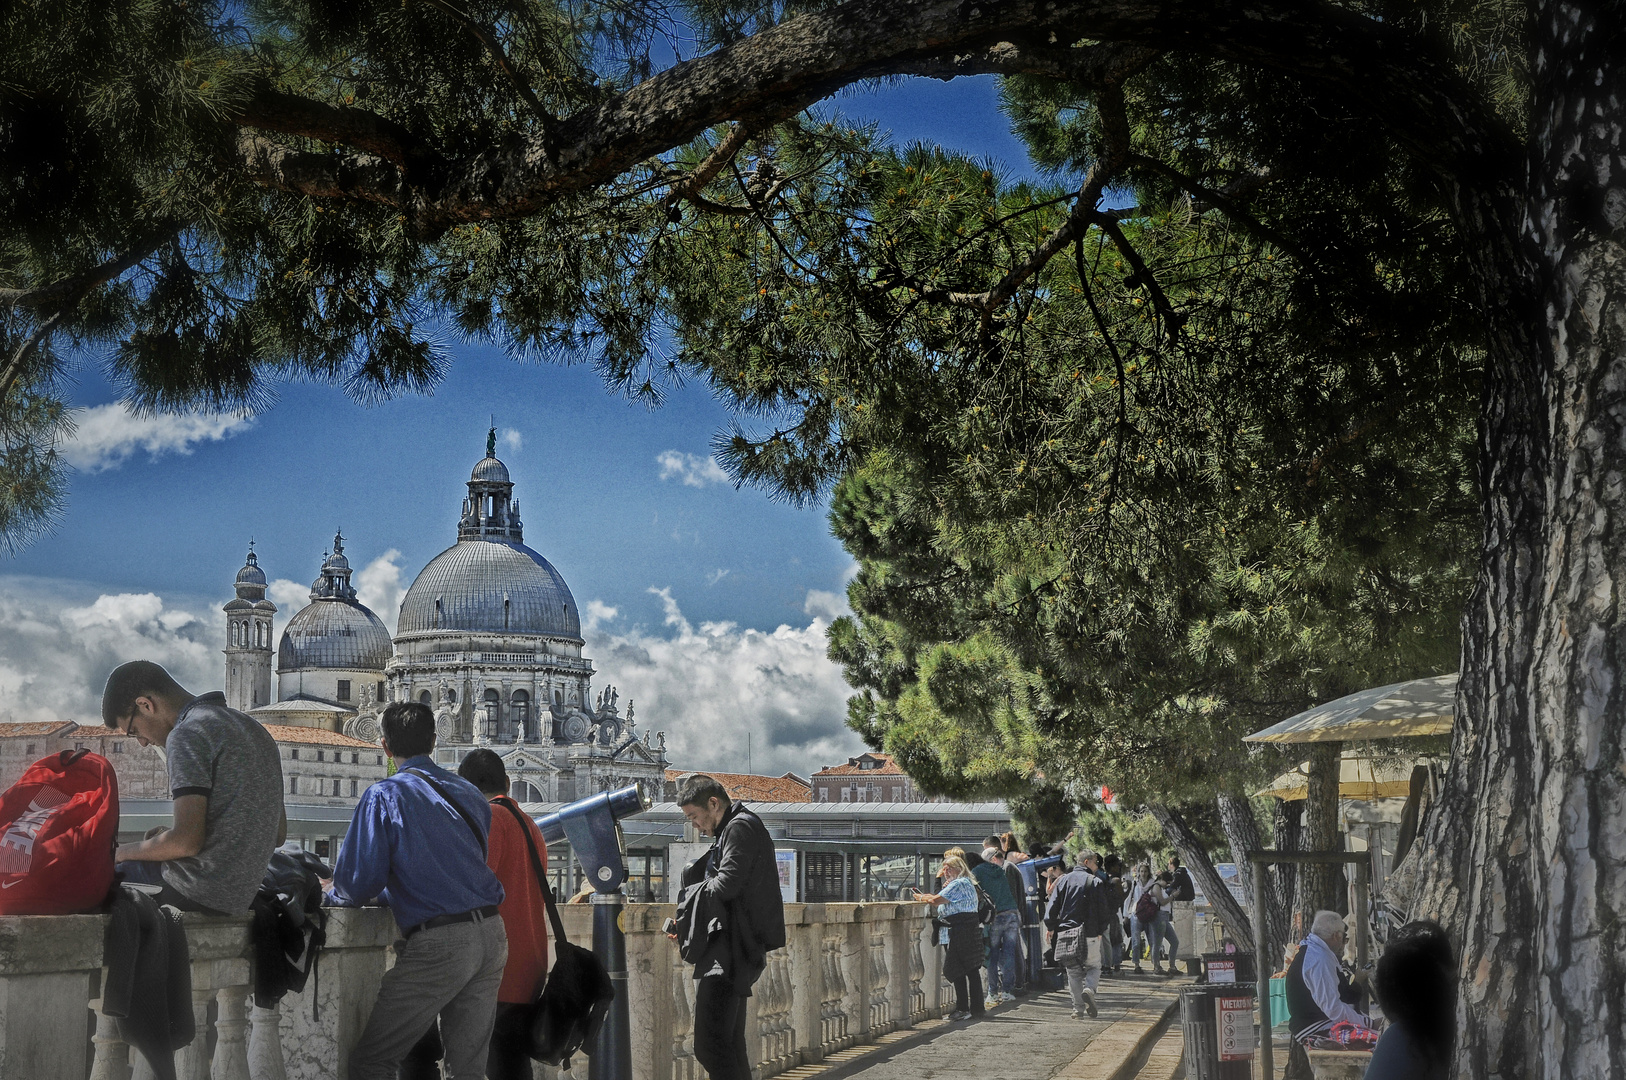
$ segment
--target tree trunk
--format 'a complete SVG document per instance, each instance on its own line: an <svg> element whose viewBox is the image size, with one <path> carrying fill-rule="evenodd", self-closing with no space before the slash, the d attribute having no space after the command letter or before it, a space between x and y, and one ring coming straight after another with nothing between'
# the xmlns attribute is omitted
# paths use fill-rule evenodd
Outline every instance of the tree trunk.
<svg viewBox="0 0 1626 1080"><path fill-rule="evenodd" d="M1194 882L1208 899L1212 910L1225 925L1240 948L1254 952L1252 926L1247 913L1226 888L1201 842L1179 812L1163 804L1150 804L1148 808L1180 855Z"/></svg>
<svg viewBox="0 0 1626 1080"><path fill-rule="evenodd" d="M1310 746L1308 794L1305 809L1305 850L1315 852L1340 850L1342 846L1339 834L1338 804L1342 743L1317 743ZM1337 907L1339 867L1329 864L1305 864L1298 869L1298 893L1294 907L1303 927L1307 929L1315 911Z"/></svg>
<svg viewBox="0 0 1626 1080"><path fill-rule="evenodd" d="M1281 852L1302 850L1302 824L1304 804L1297 800L1292 801L1276 800L1274 819L1274 848ZM1303 940L1302 927L1294 925L1294 904L1297 888L1297 864L1284 863L1272 868L1272 875L1283 912L1285 941Z"/></svg>
<svg viewBox="0 0 1626 1080"><path fill-rule="evenodd" d="M1222 794L1217 797L1220 819L1237 868L1245 899L1243 906L1252 917L1255 893L1253 868L1247 857L1248 853L1266 848L1252 806L1246 798ZM1287 903L1277 889L1274 876L1267 870L1264 875L1265 885L1265 926L1267 941L1264 951L1266 962L1261 968L1269 973L1280 958L1290 928L1290 913Z"/></svg>
<svg viewBox="0 0 1626 1080"><path fill-rule="evenodd" d="M1478 583L1464 617L1462 677L1452 762L1437 810L1429 814L1420 907L1445 923L1462 941L1456 1077L1597 1077L1626 1075L1626 771L1621 719L1626 713L1626 652L1620 637L1620 599L1626 591L1626 157L1626 54L1620 5L1534 4L1529 188L1524 194L1522 228L1485 233L1476 268L1491 329L1479 463L1485 499L1483 553ZM1474 205L1457 210L1474 225Z"/></svg>

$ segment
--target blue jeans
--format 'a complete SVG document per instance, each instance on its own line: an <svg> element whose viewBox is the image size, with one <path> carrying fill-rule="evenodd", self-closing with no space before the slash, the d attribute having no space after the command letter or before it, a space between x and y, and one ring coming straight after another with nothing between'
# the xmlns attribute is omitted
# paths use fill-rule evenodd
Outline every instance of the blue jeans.
<svg viewBox="0 0 1626 1080"><path fill-rule="evenodd" d="M997 913L990 929L989 976L989 993L1012 993L1016 986L1016 967L1020 952L1019 938L1020 930L1020 913L1014 909Z"/></svg>
<svg viewBox="0 0 1626 1080"><path fill-rule="evenodd" d="M1140 949L1141 941L1144 934L1151 962L1154 968L1158 966L1159 948L1161 940L1161 919L1155 918L1145 923L1137 918L1132 917L1129 955L1135 966L1139 967L1141 960Z"/></svg>
<svg viewBox="0 0 1626 1080"><path fill-rule="evenodd" d="M1160 910L1157 921L1157 931L1168 945L1167 964L1172 968L1177 958L1180 942L1172 924L1172 909L1165 908ZM1156 944L1153 948L1155 966L1156 960Z"/></svg>

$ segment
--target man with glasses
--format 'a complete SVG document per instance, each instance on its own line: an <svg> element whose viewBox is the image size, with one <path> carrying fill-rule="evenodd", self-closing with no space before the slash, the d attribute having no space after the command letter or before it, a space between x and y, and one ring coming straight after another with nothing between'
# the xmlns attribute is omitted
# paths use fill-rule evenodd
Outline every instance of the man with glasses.
<svg viewBox="0 0 1626 1080"><path fill-rule="evenodd" d="M127 881L162 887L156 901L183 910L217 914L241 914L248 910L261 883L272 851L285 840L286 830L279 754L275 741L259 722L227 706L222 692L197 696L180 686L162 666L149 661L133 661L116 668L108 678L101 706L105 726L128 731L141 746L156 745L165 756L173 806L173 825L139 842L119 845L115 856Z"/></svg>

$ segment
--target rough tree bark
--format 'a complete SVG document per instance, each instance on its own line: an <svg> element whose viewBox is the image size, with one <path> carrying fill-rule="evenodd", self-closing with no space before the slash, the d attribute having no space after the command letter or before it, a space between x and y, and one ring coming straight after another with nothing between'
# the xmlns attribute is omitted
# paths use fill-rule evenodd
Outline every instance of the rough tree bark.
<svg viewBox="0 0 1626 1080"><path fill-rule="evenodd" d="M1342 743L1318 743L1310 745L1308 794L1305 804L1304 850L1315 852L1342 850L1338 826L1338 797L1340 778ZM1307 928L1315 911L1336 908L1337 904L1338 867L1326 864L1307 864L1299 868L1297 876L1297 894L1293 909Z"/></svg>
<svg viewBox="0 0 1626 1080"><path fill-rule="evenodd" d="M1209 900L1212 910L1216 913L1240 948L1254 951L1252 925L1246 912L1225 886L1202 843L1180 813L1164 804L1149 804L1148 809L1178 852L1197 886Z"/></svg>
<svg viewBox="0 0 1626 1080"><path fill-rule="evenodd" d="M1302 823L1304 802L1276 800L1273 826L1274 848L1279 851L1297 851L1302 849ZM1272 868L1272 875L1287 921L1284 940L1292 941L1303 938L1300 929L1293 924L1294 910L1292 906L1297 890L1297 866L1293 864L1282 864Z"/></svg>
<svg viewBox="0 0 1626 1080"><path fill-rule="evenodd" d="M1238 871L1246 900L1244 906L1251 917L1255 893L1253 868L1247 857L1248 853L1266 848L1254 812L1246 797L1222 794L1217 797L1220 819ZM1274 877L1265 872L1265 925L1267 940L1264 952L1266 958L1280 958L1290 925L1290 913L1288 903L1278 891ZM1268 971L1274 971L1274 959L1261 966Z"/></svg>
<svg viewBox="0 0 1626 1080"><path fill-rule="evenodd" d="M1420 906L1463 935L1457 1077L1594 1077L1626 1075L1626 769L1621 718L1626 707L1626 655L1619 637L1620 602L1626 583L1626 156L1626 14L1619 5L1551 2L1536 4L1528 190L1524 194L1520 257L1485 282L1534 300L1493 323L1479 459L1485 494L1483 557L1478 584L1464 618L1462 679L1451 767L1440 804L1428 819L1428 849Z"/></svg>

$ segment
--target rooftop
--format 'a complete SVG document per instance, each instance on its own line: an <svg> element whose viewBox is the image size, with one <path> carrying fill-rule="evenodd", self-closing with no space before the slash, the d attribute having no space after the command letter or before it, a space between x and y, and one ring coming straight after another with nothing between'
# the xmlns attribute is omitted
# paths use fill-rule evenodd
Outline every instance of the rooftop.
<svg viewBox="0 0 1626 1080"><path fill-rule="evenodd" d="M288 743L331 746L379 751L381 747L377 744L368 742L319 728L270 724L263 724L264 727L278 743Z"/></svg>
<svg viewBox="0 0 1626 1080"><path fill-rule="evenodd" d="M837 775L905 775L890 754L872 752L849 759L846 764L828 767L813 774L815 777ZM865 768L866 761L879 763Z"/></svg>
<svg viewBox="0 0 1626 1080"><path fill-rule="evenodd" d="M676 782L689 775L699 772L712 777L721 783L732 799L746 800L756 803L804 803L812 801L810 783L792 772L777 776L726 773L704 770L681 770L667 769L664 774L668 781Z"/></svg>
<svg viewBox="0 0 1626 1080"><path fill-rule="evenodd" d="M13 737L40 737L66 732L78 726L72 721L62 721L11 723L0 723L0 738Z"/></svg>

